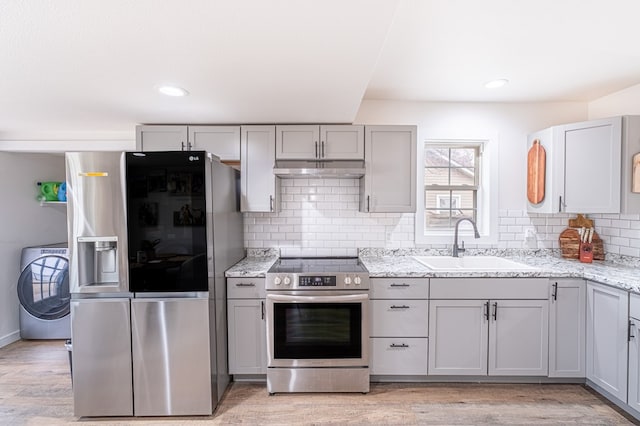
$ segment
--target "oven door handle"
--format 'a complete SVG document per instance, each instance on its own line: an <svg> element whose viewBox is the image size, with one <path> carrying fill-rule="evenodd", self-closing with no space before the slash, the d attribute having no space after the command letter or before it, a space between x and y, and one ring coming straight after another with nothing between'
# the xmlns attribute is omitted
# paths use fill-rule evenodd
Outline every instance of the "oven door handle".
<svg viewBox="0 0 640 426"><path fill-rule="evenodd" d="M301 303L333 303L361 301L368 300L368 293L364 293L360 294L322 295L294 295L272 294L267 294L267 299L274 302Z"/></svg>

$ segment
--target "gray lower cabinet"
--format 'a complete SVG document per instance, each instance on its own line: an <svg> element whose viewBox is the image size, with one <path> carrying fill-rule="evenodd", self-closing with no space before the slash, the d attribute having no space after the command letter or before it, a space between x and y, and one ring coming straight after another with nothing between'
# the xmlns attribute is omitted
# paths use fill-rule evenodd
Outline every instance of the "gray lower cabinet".
<svg viewBox="0 0 640 426"><path fill-rule="evenodd" d="M209 297L198 298L141 298L131 300L132 343L133 361L133 379L135 414L139 416L184 415L210 415L212 411L212 399L209 330Z"/></svg>
<svg viewBox="0 0 640 426"><path fill-rule="evenodd" d="M233 375L247 375L266 374L267 368L267 356L265 302L266 296L264 278L227 278L227 285L228 344L229 368L229 373Z"/></svg>
<svg viewBox="0 0 640 426"><path fill-rule="evenodd" d="M130 303L128 298L121 299L84 299L71 301L73 351L72 352L73 376L74 413L76 417L88 416L133 416L132 361L131 348Z"/></svg>
<svg viewBox="0 0 640 426"><path fill-rule="evenodd" d="M623 402L627 402L628 348L628 311L629 295L627 291L587 281L587 307L586 370L587 380L601 390Z"/></svg>
<svg viewBox="0 0 640 426"><path fill-rule="evenodd" d="M584 378L586 374L585 342L586 336L586 282L582 279L550 279L550 311L549 334L549 377L576 378Z"/></svg>
<svg viewBox="0 0 640 426"><path fill-rule="evenodd" d="M635 410L640 413L640 295L636 294L630 294L629 313L629 332L628 339L629 343L628 380L628 405Z"/></svg>
<svg viewBox="0 0 640 426"><path fill-rule="evenodd" d="M428 286L429 280L424 278L372 278L371 283L370 354L370 374L375 375L427 375L428 319Z"/></svg>
<svg viewBox="0 0 640 426"><path fill-rule="evenodd" d="M431 279L429 309L429 375L484 375L507 376L548 376L548 279L523 279L443 278Z"/></svg>

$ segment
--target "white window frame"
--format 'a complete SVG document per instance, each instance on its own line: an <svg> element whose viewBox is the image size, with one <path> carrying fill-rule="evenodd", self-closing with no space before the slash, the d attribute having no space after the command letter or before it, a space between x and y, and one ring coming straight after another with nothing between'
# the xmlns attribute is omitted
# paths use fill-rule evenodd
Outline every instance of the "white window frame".
<svg viewBox="0 0 640 426"><path fill-rule="evenodd" d="M417 207L415 223L415 240L416 246L421 247L437 245L445 245L449 246L453 244L454 228L449 228L425 230L425 216L424 147L430 145L445 145L450 147L475 145L480 145L480 156L478 161L479 173L479 184L477 196L477 225L481 238L477 239L474 238L472 229L468 222L463 222L459 229L459 240L464 239L467 245L475 245L488 246L498 244L498 197L499 191L497 138L488 138L453 139L439 138L429 138L423 141L418 150L417 197Z"/></svg>

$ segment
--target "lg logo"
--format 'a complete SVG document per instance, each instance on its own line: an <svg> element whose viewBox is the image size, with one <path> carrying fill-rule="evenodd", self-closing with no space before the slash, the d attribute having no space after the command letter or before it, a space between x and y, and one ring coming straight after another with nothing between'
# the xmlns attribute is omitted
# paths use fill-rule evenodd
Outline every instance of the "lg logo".
<svg viewBox="0 0 640 426"><path fill-rule="evenodd" d="M190 156L188 157L189 161L199 161L199 156Z"/></svg>

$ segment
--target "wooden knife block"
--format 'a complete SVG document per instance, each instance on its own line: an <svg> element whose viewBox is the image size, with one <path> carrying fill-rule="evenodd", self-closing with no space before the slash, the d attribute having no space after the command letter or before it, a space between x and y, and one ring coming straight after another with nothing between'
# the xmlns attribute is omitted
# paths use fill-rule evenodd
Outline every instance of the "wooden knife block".
<svg viewBox="0 0 640 426"><path fill-rule="evenodd" d="M566 228L560 235L559 240L562 258L575 259L580 259L580 240L578 230L573 228ZM593 260L605 260L605 256L603 248L603 242L595 231L594 232L592 240L593 250L592 249L593 256Z"/></svg>

